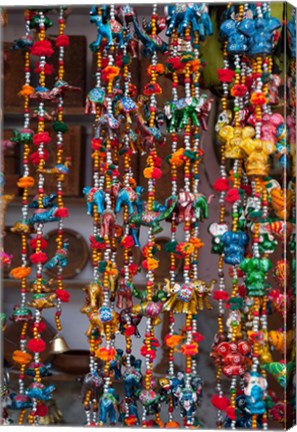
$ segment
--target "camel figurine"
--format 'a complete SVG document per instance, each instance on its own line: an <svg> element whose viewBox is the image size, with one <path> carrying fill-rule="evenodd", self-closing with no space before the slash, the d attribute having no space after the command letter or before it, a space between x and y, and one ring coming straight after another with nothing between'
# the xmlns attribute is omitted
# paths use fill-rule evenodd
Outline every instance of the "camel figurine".
<svg viewBox="0 0 297 432"><path fill-rule="evenodd" d="M102 283L99 281L93 281L83 288L83 290L87 296L88 306L93 307L91 308L96 308L100 307L103 303L103 292Z"/></svg>
<svg viewBox="0 0 297 432"><path fill-rule="evenodd" d="M118 317L116 313L111 308L103 306L98 309L94 308L89 305L86 305L81 308L81 313L85 313L88 317L90 322L89 327L86 333L85 333L87 337L90 337L94 329L97 328L100 334L105 334L105 330L107 325L109 325L111 333L116 333L118 330Z"/></svg>
<svg viewBox="0 0 297 432"><path fill-rule="evenodd" d="M49 169L43 168L39 168L37 171L43 174L52 174L57 175L57 181L63 181L65 176L65 175L69 173L69 167L71 164L71 158L67 157L64 164L57 164L52 168L47 168Z"/></svg>
<svg viewBox="0 0 297 432"><path fill-rule="evenodd" d="M207 298L211 293L217 280L212 279L208 286L205 281L199 280L198 279L188 283L175 283L172 287L169 279L165 279L165 285L164 289L168 294L168 298L163 306L163 310L168 311L172 311L176 313L189 313L187 312L195 313L199 310L204 310L204 304L207 309L212 309L212 308Z"/></svg>

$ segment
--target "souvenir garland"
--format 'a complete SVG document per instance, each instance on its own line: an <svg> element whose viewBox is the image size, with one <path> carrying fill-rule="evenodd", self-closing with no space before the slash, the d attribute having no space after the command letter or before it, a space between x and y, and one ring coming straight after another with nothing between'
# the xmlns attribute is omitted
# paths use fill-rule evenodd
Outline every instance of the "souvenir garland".
<svg viewBox="0 0 297 432"><path fill-rule="evenodd" d="M23 174L17 185L23 190L22 199L22 219L14 224L12 231L21 235L22 243L22 266L13 268L10 273L11 277L21 281L21 304L15 306L12 317L13 322L23 322L20 340L20 349L13 352L13 361L20 366L19 383L19 393L13 396L12 407L20 410L19 424L23 424L28 413L27 421L31 424L39 424L39 419L47 415L48 409L46 403L50 398L55 386L42 384L42 377L48 374L49 364L43 364L39 355L48 348L41 334L47 329L41 312L46 308L57 308L55 319L58 333L56 339L62 329L60 321L61 303L69 300L69 294L63 289L62 270L67 264L67 242L63 242L63 219L69 215L63 203L63 195L62 182L68 171L67 162L63 163L63 134L68 130L63 120L63 101L65 89L70 87L64 80L64 66L63 57L64 49L69 43L69 39L64 33L65 26L64 9L60 8L59 24L60 32L54 43L59 50L58 76L53 89L49 90L46 86L46 78L54 72L53 67L48 61L54 51L52 44L46 36L46 30L52 26L52 21L46 16L47 10L27 10L25 14L26 31L24 36L14 42L14 48L24 49L25 67L25 83L19 93L24 99L24 128L15 131L12 140L23 146ZM45 166L48 156L47 146L51 143L52 137L46 129L45 121L52 119L47 114L46 101L57 102L57 118L53 125L57 140L56 153L56 165L50 169ZM47 242L44 236L44 225L48 222L58 222L57 249L56 253L50 260L46 253ZM30 56L38 58L33 72L38 75L38 84L35 88L31 86ZM57 192L45 188L47 175L54 175L57 181ZM48 279L44 272L54 266L58 266L57 287L52 279ZM37 118L37 130L30 129L31 117ZM35 184L37 188L37 193L31 200L29 196L30 190ZM25 388L25 376L33 377L33 381ZM36 269L35 279L29 282L28 278ZM30 100L38 103L30 110ZM31 300L27 299L27 291L32 293ZM29 216L29 209L33 209L33 214ZM58 196L58 204L53 203ZM32 37L35 30L36 38ZM30 308L34 308L34 315Z"/></svg>
<svg viewBox="0 0 297 432"><path fill-rule="evenodd" d="M228 5L218 19L219 35L213 22L215 16L205 3L167 5L164 18L157 4L151 5L151 17L140 21L135 8L129 5L93 5L89 11L90 28L94 30L94 39L89 46L95 65L94 82L86 97L85 114L92 125L90 142L92 175L90 184L83 188L89 224L91 275L84 287L85 301L80 310L87 320L86 336L89 348L89 370L82 378L82 400L86 426L129 426L179 428L203 428L201 409L204 379L200 361L201 344L205 353L206 340L199 330L200 320L216 314L217 329L210 351L216 382L210 401L217 412L216 428L268 429L271 419L285 427L293 410L295 393L290 394L289 409L285 397L295 369L294 330L287 316L292 315L295 324L295 278L296 76L296 18L294 10L286 25L289 57L287 82L282 82L274 56L284 36L280 20L275 17L270 2L251 3ZM13 48L24 52L24 84L18 93L23 99L23 128L13 132L12 142L22 147L22 172L17 184L21 191L21 217L11 229L21 237L21 265L11 269L10 276L19 282L21 303L13 308L12 321L22 324L19 347L12 353L19 372L17 393L10 396L6 387L1 399L11 398L10 408L20 410L19 424L39 425L48 412L47 404L56 386L43 380L49 373L50 365L41 363L41 353L48 349L57 354L69 349L62 336L62 305L70 300L70 293L64 288L63 271L69 262L69 243L64 234L64 219L69 216L62 194L71 162L63 147L68 128L65 122L65 99L67 91L80 91L65 80L65 51L71 42L66 32L65 7L55 10L59 35L49 38L47 31L52 25L49 8L27 9L25 13L25 35L13 42ZM213 194L205 195L204 180L210 178L205 160L209 144L203 141L217 98L219 109L213 130L219 161L218 175L212 186ZM216 97L205 90L205 58L208 41L214 38L221 44L221 65L217 70ZM204 280L199 260L208 247L217 257L217 267L209 280ZM43 336L46 327L43 310L53 307L57 333L48 347ZM159 280L158 271L162 265L158 235L164 230L170 237L163 247L168 259L167 277ZM51 222L57 229L55 253L49 257L44 225ZM160 376L155 367L162 344L167 348L166 373ZM165 173L169 173L168 197L159 203L159 190L163 188ZM288 93L288 114L284 119L280 102L282 93ZM135 70L145 64L146 78L139 86ZM270 390L271 377L282 389L283 399ZM279 316L284 325L278 329L268 319L270 313ZM1 248L1 265L11 265L12 257ZM208 235L203 237L202 228L211 211ZM49 61L56 49L58 56L57 70ZM54 88L49 89L47 82L55 72ZM48 278L46 270L56 271L55 279ZM49 151L54 153L53 166L49 162ZM163 321L168 320L167 331L164 326L160 338ZM8 411L2 415L9 420Z"/></svg>

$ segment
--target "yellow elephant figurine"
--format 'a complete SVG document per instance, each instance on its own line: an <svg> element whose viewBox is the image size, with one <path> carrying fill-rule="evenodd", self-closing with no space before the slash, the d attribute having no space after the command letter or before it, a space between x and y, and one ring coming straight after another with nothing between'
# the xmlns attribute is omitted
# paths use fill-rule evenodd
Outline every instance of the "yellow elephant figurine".
<svg viewBox="0 0 297 432"><path fill-rule="evenodd" d="M241 127L234 127L227 125L221 128L218 134L219 139L226 142L225 155L226 158L237 159L243 159L244 155L243 151L240 145L244 139L252 138L255 134L255 130L253 127L249 126L243 128Z"/></svg>
<svg viewBox="0 0 297 432"><path fill-rule="evenodd" d="M247 176L268 176L269 172L269 155L275 152L276 149L275 144L269 141L263 141L260 139L245 138L240 144L240 147L246 156L245 164L246 172Z"/></svg>
<svg viewBox="0 0 297 432"><path fill-rule="evenodd" d="M271 345L275 348L275 350L283 354L286 346L286 349L289 350L291 346L292 342L294 338L293 330L290 330L287 332L282 331L278 330L271 330L269 333L269 341Z"/></svg>

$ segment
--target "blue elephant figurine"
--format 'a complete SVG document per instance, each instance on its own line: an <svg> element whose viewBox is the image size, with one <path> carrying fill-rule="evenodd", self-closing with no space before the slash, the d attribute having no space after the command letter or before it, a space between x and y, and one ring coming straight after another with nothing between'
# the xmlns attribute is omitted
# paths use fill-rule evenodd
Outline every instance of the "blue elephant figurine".
<svg viewBox="0 0 297 432"><path fill-rule="evenodd" d="M227 19L227 20L223 22L220 28L220 31L223 36L227 38L228 42L227 43L227 52L231 55L241 54L247 53L249 47L248 42L248 37L244 34L239 31L238 23L231 19Z"/></svg>
<svg viewBox="0 0 297 432"><path fill-rule="evenodd" d="M120 423L125 424L125 419L127 415L127 413L129 417L134 417L136 421L135 424L139 425L140 423L140 419L139 419L137 406L136 399L133 397L125 397L122 401L119 406L119 410L120 414L118 420ZM128 406L128 413L126 410Z"/></svg>
<svg viewBox="0 0 297 432"><path fill-rule="evenodd" d="M89 215L93 215L93 210L95 205L97 208L97 213L101 215L104 211L105 207L105 192L101 189L87 186L83 188L83 192L87 201L87 214Z"/></svg>
<svg viewBox="0 0 297 432"><path fill-rule="evenodd" d="M30 408L32 407L32 403L31 399L27 396L23 394L20 394L10 393L11 403L9 407L12 409L20 410Z"/></svg>
<svg viewBox="0 0 297 432"><path fill-rule="evenodd" d="M116 354L114 359L110 361L110 371L111 369L114 373L114 376L115 380L119 380L120 379L122 375L121 371L122 363L123 350L121 349L116 349Z"/></svg>
<svg viewBox="0 0 297 432"><path fill-rule="evenodd" d="M48 209L36 209L33 214L31 218L28 221L30 225L33 225L34 223L38 223L55 222L60 220L61 218L58 216L56 216L56 212L57 213L59 209L55 204L54 206Z"/></svg>
<svg viewBox="0 0 297 432"><path fill-rule="evenodd" d="M263 415L266 411L265 400L267 385L267 381L265 377L257 372L249 372L245 374L246 387L244 389L244 393L246 397L246 409L250 414L255 415Z"/></svg>
<svg viewBox="0 0 297 432"><path fill-rule="evenodd" d="M140 388L142 379L141 366L142 361L138 359L139 360L135 360L134 365L130 367L127 367L123 375L123 380L125 391L125 395L128 397L132 397L136 390Z"/></svg>
<svg viewBox="0 0 297 432"><path fill-rule="evenodd" d="M35 370L37 366L41 377L47 376L51 376L52 375L50 371L51 365L51 363L45 363L47 364L39 363L37 364L33 362L28 365L25 371L25 375L32 376L34 377L35 375Z"/></svg>
<svg viewBox="0 0 297 432"><path fill-rule="evenodd" d="M184 31L189 25L191 22L191 27L192 39L194 32L198 32L201 40L204 40L206 35L210 35L213 34L213 30L212 23L208 14L207 7L204 3L182 3L172 6L168 6L167 11L168 16L167 21L168 27L165 35L170 36L173 30L177 28L178 35L181 36L184 34Z"/></svg>
<svg viewBox="0 0 297 432"><path fill-rule="evenodd" d="M185 388L181 390L180 391L178 397L179 398L179 402L181 409L181 415L184 417L186 424L191 424L193 416L196 410L197 395L195 391L193 389L189 388Z"/></svg>
<svg viewBox="0 0 297 432"><path fill-rule="evenodd" d="M99 420L102 425L106 425L107 423L107 416L109 416L110 424L115 426L116 422L116 411L118 404L118 397L119 396L115 395L115 391L113 388L109 388L106 392L104 392L100 399L99 405L100 411Z"/></svg>
<svg viewBox="0 0 297 432"><path fill-rule="evenodd" d="M132 187L128 186L129 187L124 187L120 189L117 195L116 203L115 208L115 212L118 213L123 205L127 205L129 215L130 215L135 212L134 211L133 204L134 202L138 202L139 198L138 194L137 193Z"/></svg>
<svg viewBox="0 0 297 432"><path fill-rule="evenodd" d="M231 232L233 231L227 231L221 237L220 241L223 245L224 249L224 262L227 264L236 265L240 264L244 257L245 247L248 243L249 237L245 232L241 231Z"/></svg>
<svg viewBox="0 0 297 432"><path fill-rule="evenodd" d="M35 382L33 382L25 392L25 395L31 398L36 399L43 401L47 401L51 399L51 395L54 390L55 390L55 386L54 385L50 385L46 387L41 383Z"/></svg>
<svg viewBox="0 0 297 432"><path fill-rule="evenodd" d="M281 22L276 18L273 17L269 18L261 18L253 19L249 18L245 19L238 24L238 29L244 36L248 37L248 54L251 56L259 56L268 55L272 53L273 45L273 35L275 30L281 27Z"/></svg>

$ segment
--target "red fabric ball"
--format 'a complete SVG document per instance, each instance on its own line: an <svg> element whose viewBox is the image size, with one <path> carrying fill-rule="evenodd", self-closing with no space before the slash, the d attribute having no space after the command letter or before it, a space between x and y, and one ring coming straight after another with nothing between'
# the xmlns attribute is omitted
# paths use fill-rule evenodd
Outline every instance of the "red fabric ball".
<svg viewBox="0 0 297 432"><path fill-rule="evenodd" d="M48 408L45 404L41 403L37 403L35 413L35 415L42 417L46 416L48 412Z"/></svg>
<svg viewBox="0 0 297 432"><path fill-rule="evenodd" d="M69 216L68 209L69 208L64 207L62 208L58 208L56 211L55 216L62 218L65 218Z"/></svg>
<svg viewBox="0 0 297 432"><path fill-rule="evenodd" d="M38 252L30 255L30 259L33 264L42 263L46 262L48 258L47 259L47 255L43 252Z"/></svg>
<svg viewBox="0 0 297 432"><path fill-rule="evenodd" d="M30 245L32 249L36 249L37 245L37 240L39 240L41 249L45 249L46 248L48 243L47 242L45 239L40 236L38 236L30 240Z"/></svg>
<svg viewBox="0 0 297 432"><path fill-rule="evenodd" d="M36 134L35 134L33 138L33 143L38 146L42 143L45 144L49 144L51 142L51 138L48 132L41 132Z"/></svg>
<svg viewBox="0 0 297 432"><path fill-rule="evenodd" d="M29 350L35 353L39 353L44 351L46 349L46 345L45 341L39 338L37 339L30 339L27 346Z"/></svg>
<svg viewBox="0 0 297 432"><path fill-rule="evenodd" d="M235 75L235 73L233 70L227 69L217 69L217 72L219 79L221 82L230 83L233 79Z"/></svg>
<svg viewBox="0 0 297 432"><path fill-rule="evenodd" d="M238 84L234 86L231 91L231 95L234 97L242 97L246 94L247 90L247 88L246 86L241 84Z"/></svg>
<svg viewBox="0 0 297 432"><path fill-rule="evenodd" d="M43 41L36 41L33 45L31 49L31 55L42 56L48 57L52 55L54 52L54 51L50 42L51 41L45 40L41 40Z"/></svg>
<svg viewBox="0 0 297 432"><path fill-rule="evenodd" d="M54 70L53 66L51 64L47 63L45 63L43 70L45 74L45 75L49 75L53 74ZM34 72L38 74L40 73L42 69L40 67L40 62L37 62L35 63Z"/></svg>
<svg viewBox="0 0 297 432"><path fill-rule="evenodd" d="M59 35L56 40L55 43L56 46L59 47L65 47L69 46L70 42L69 37L66 35Z"/></svg>
<svg viewBox="0 0 297 432"><path fill-rule="evenodd" d="M148 355L150 359L150 360L154 360L156 357L156 351L152 349L150 351L145 345L141 347L140 352L142 356L146 357Z"/></svg>
<svg viewBox="0 0 297 432"><path fill-rule="evenodd" d="M213 295L213 299L216 300L223 300L225 301L229 299L229 295L226 291L214 290Z"/></svg>
<svg viewBox="0 0 297 432"><path fill-rule="evenodd" d="M236 413L235 408L234 408L230 406L226 408L226 413L227 417L228 417L232 420L236 420Z"/></svg>
<svg viewBox="0 0 297 432"><path fill-rule="evenodd" d="M221 397L218 395L214 395L211 400L211 402L216 409L221 410L226 410L230 403L229 399L223 396Z"/></svg>
<svg viewBox="0 0 297 432"><path fill-rule="evenodd" d="M130 235L123 237L121 242L121 246L126 249L131 247L135 244L132 236Z"/></svg>
<svg viewBox="0 0 297 432"><path fill-rule="evenodd" d="M135 334L135 326L132 325L128 326L128 324L125 328L124 333L124 335L128 337L129 336L131 336Z"/></svg>
<svg viewBox="0 0 297 432"><path fill-rule="evenodd" d="M68 291L62 289L60 290L56 290L56 294L57 298L61 300L63 302L69 302L70 298L70 295Z"/></svg>
<svg viewBox="0 0 297 432"><path fill-rule="evenodd" d="M233 204L234 203L239 200L240 200L240 196L238 190L238 189L233 188L229 190L226 195L225 198L226 201Z"/></svg>
<svg viewBox="0 0 297 432"><path fill-rule="evenodd" d="M30 157L31 162L35 165L39 165L41 158L41 157L38 151L35 152L30 154L29 159ZM46 161L48 159L49 155L47 151L45 150L43 150L42 154L42 159Z"/></svg>
<svg viewBox="0 0 297 432"><path fill-rule="evenodd" d="M40 323L34 323L31 327L31 331L33 332L35 327L37 329L38 333L42 333L47 327L47 325L42 321L38 322Z"/></svg>
<svg viewBox="0 0 297 432"><path fill-rule="evenodd" d="M229 184L229 180L226 178L218 178L213 185L213 187L216 191L220 192L224 191L228 191L230 188Z"/></svg>
<svg viewBox="0 0 297 432"><path fill-rule="evenodd" d="M130 264L129 267L129 271L131 275L132 276L134 276L139 270L139 266L138 268L137 264Z"/></svg>
<svg viewBox="0 0 297 432"><path fill-rule="evenodd" d="M162 171L158 168L154 167L156 168L153 168L152 174L152 178L156 179L160 179L162 175Z"/></svg>

